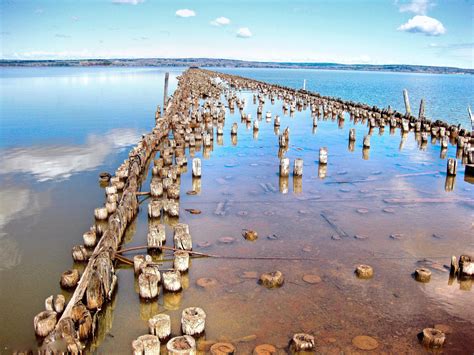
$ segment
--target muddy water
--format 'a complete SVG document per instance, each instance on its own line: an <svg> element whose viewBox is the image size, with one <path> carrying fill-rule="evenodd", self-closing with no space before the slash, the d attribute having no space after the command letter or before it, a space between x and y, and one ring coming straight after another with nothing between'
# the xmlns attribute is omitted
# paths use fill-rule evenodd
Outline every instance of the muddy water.
<svg viewBox="0 0 474 355"><path fill-rule="evenodd" d="M416 336L422 328L444 323L453 330L447 337L446 351L464 353L474 348L472 336L474 300L471 282L450 281L444 265L449 263L451 254L474 253L473 212L473 186L465 181L462 166L451 191L446 191L446 159L441 159L439 141L420 147L412 132L404 139L397 130L392 136L387 128L382 135L376 129L372 135L370 152L364 156L361 142L368 129L362 125L353 125L347 117L343 127L330 120L321 120L314 132L309 112L298 112L292 117L282 115L280 101L272 105L268 101L264 109L282 117L281 129L290 126L290 148L287 154L292 163L296 157L304 159L304 173L301 181L289 177L287 193L282 193L278 173L278 138L271 123L261 120L258 135L240 123L240 115L228 113L222 143L215 138L212 152L203 152L202 148L193 153L203 161L200 195L190 196L184 193L197 187L189 171L181 176L181 222L189 223L196 251L227 256L268 256L297 258L313 260L267 260L193 259L182 293L160 295L158 302L140 303L132 270L123 266L119 273L119 287L113 302L104 312L101 331L92 349L100 353L129 353L131 340L147 332L147 318L160 312L171 314L173 334L179 334L180 311L187 306L201 306L207 313L206 338L210 340L233 340L244 337L246 341L236 343L239 353L250 353L256 344L271 343L284 350L292 334L303 331L315 334L318 349L323 353L356 352L350 340L357 335L370 335L379 341L377 352L422 352ZM101 164L64 172L68 180L59 184L47 183L47 173L32 168L45 165L32 163L28 173L41 183L32 184L30 179L3 178L2 187L9 187L9 211L17 211L3 229L10 238L1 260L10 260L0 273L2 303L0 342L5 353L14 349L34 347L35 341L31 325L33 316L42 309L44 297L60 291L58 283L60 273L71 266L70 247L81 242L81 233L89 228L93 208L103 201L103 192L97 184L97 172L117 167L129 149L114 149ZM145 245L148 222L145 199L135 223L127 235L127 246ZM276 270L284 272L285 283L281 289L268 290L257 284L257 274ZM431 283L419 284L410 276L419 265L430 265L433 273ZM367 263L374 267L375 275L371 280L358 280L352 272L358 263ZM329 160L325 177L318 172L318 150L328 146ZM260 236L256 242L245 241L241 235L243 228L256 230ZM204 290L195 284L200 277L214 278L217 284ZM244 111L256 118L256 108L249 93L243 93L248 103ZM347 141L349 128L356 128L357 140L352 152ZM230 128L234 121L240 124L236 145L231 141ZM311 285L302 280L304 274L318 275L322 281ZM184 208L201 209L201 215L185 213ZM348 235L339 239L336 231L327 220ZM218 240L223 237L232 237L236 240L228 245ZM224 215L214 214L219 204L224 204ZM426 203L419 199L440 199L443 203ZM455 148L449 147L446 157L455 157ZM171 229L168 225L168 245L172 244ZM157 100L150 98L150 113ZM52 157L68 149L53 150ZM149 188L149 176L142 190ZM16 174L27 174L17 167ZM132 134L129 145L136 142Z"/></svg>
<svg viewBox="0 0 474 355"><path fill-rule="evenodd" d="M194 259L184 282L185 290L178 294L162 294L157 302L139 303L131 269L120 272L120 288L115 303L114 322L100 349L106 352L123 352L135 337L147 332L147 318L161 311L171 315L174 335L179 333L180 312L187 306L201 306L207 313L206 340L236 340L244 337L248 341L236 342L239 353L250 353L255 345L267 342L275 345L283 351L292 335L297 332L314 333L321 352L357 351L350 341L357 335L370 335L379 341L377 351L396 352L422 352L416 336L423 328L443 323L452 328L445 348L452 352L462 352L474 348L474 343L467 330L473 328L474 302L470 282L449 281L449 273L444 265L449 264L450 256L474 252L472 186L463 180L463 173L458 174L452 191L446 191L445 159L440 159L440 146L436 141L421 148L413 133L402 138L399 131L373 132L370 152L364 156L361 141L368 128L354 124L347 118L343 127L330 120L321 120L314 131L309 112L298 112L292 117L282 115L281 102L267 103L264 109L282 116L281 128L290 127L290 148L287 155L292 162L296 157L304 160L304 176L299 180L291 177L285 182L278 179L278 140L272 123L261 121L258 135L241 123L239 114L228 113L222 141L215 139L212 150L197 149L187 157L201 157L203 175L200 181L193 179L189 171L181 176L181 222L189 224L196 251L226 256L285 257L313 260L266 260ZM257 284L257 275L274 270L281 270L286 278L283 288L268 290ZM146 201L137 220L137 233L128 246L145 245L147 228ZM374 266L376 277L367 281L357 279L352 272L359 262ZM416 282L411 275L421 264L433 270L432 281L426 285ZM329 148L329 160L325 177L318 171L318 149L324 146ZM347 139L349 128L356 128L358 138L353 151L349 149ZM256 230L259 235L258 241L248 242L242 236L242 229ZM215 279L216 284L207 288L198 287L196 280L203 277ZM249 103L244 111L257 117L250 93L243 93ZM231 140L230 129L233 122L239 122L237 142ZM321 282L309 284L301 279L307 274L320 276ZM337 233L327 220L344 232L348 237L336 237ZM203 212L197 216L185 212L185 208L199 209ZM185 195L187 190L197 190L199 185L200 193L194 196ZM222 243L221 237L233 237L234 243ZM455 150L450 146L447 157L455 156ZM424 202L435 199L444 203ZM170 229L167 243L172 241Z"/></svg>

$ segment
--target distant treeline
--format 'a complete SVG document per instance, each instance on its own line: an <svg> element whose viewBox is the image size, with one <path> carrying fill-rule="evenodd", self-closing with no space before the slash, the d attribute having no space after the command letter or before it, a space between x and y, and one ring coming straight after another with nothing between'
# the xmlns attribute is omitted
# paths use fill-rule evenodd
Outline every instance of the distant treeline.
<svg viewBox="0 0 474 355"><path fill-rule="evenodd" d="M445 74L474 74L474 70L461 68L413 65L397 65L399 64L385 65L352 64L322 63L272 62L268 62L246 61L227 59L197 58L145 58L141 59L92 59L70 60L0 60L0 66L9 66L32 67L38 66L45 67L78 67L101 66L130 67L186 67L190 66L203 67L249 68L280 68L303 69L347 70L370 71L405 72L422 73Z"/></svg>

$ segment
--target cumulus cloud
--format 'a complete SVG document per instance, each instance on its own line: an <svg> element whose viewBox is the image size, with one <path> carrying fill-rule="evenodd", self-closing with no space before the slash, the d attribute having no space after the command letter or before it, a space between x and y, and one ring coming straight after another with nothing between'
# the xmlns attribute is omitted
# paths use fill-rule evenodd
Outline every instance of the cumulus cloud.
<svg viewBox="0 0 474 355"><path fill-rule="evenodd" d="M176 16L184 18L192 17L196 16L196 15L195 11L188 9L180 9L175 12Z"/></svg>
<svg viewBox="0 0 474 355"><path fill-rule="evenodd" d="M249 28L247 27L241 27L243 28L239 28L236 34L237 37L244 38L248 38L252 37L252 34Z"/></svg>
<svg viewBox="0 0 474 355"><path fill-rule="evenodd" d="M228 18L224 17L219 17L209 23L214 26L224 26L229 25L231 21Z"/></svg>
<svg viewBox="0 0 474 355"><path fill-rule="evenodd" d="M412 18L405 23L398 27L398 30L407 32L416 33L422 33L429 36L438 36L446 33L446 29L442 23L438 20L427 16L417 15Z"/></svg>
<svg viewBox="0 0 474 355"><path fill-rule="evenodd" d="M399 6L399 11L402 12L409 12L421 15L425 15L427 12L428 8L432 6L432 4L430 0L411 0L407 1L397 1L397 2Z"/></svg>
<svg viewBox="0 0 474 355"><path fill-rule="evenodd" d="M112 0L112 3L122 5L122 4L131 5L136 5L144 2L146 0Z"/></svg>

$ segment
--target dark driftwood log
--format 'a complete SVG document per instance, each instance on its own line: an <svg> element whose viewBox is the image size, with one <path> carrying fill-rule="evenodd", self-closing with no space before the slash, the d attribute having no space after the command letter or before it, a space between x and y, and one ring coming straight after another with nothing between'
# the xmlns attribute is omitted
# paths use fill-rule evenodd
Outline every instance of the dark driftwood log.
<svg viewBox="0 0 474 355"><path fill-rule="evenodd" d="M79 339L83 340L88 338L91 336L93 325L92 317L90 312L81 301L72 308L71 316L73 320L78 326L78 333Z"/></svg>

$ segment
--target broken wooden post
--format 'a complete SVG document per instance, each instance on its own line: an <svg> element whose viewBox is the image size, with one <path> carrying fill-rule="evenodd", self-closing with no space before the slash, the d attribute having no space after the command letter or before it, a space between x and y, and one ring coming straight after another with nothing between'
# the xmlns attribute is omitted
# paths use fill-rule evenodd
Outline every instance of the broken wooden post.
<svg viewBox="0 0 474 355"><path fill-rule="evenodd" d="M174 254L174 261L173 265L174 269L179 271L182 272L186 272L189 268L189 259L190 261L189 253L183 250L179 250L181 251L175 251Z"/></svg>
<svg viewBox="0 0 474 355"><path fill-rule="evenodd" d="M192 176L196 178L200 178L201 176L201 160L198 158L194 158L192 162Z"/></svg>
<svg viewBox="0 0 474 355"><path fill-rule="evenodd" d="M177 270L173 270L171 271L167 271L162 274L163 278L163 286L165 291L172 292L177 292L181 290L182 289L181 280L181 275L179 271Z"/></svg>
<svg viewBox="0 0 474 355"><path fill-rule="evenodd" d="M370 148L370 135L365 135L363 139L363 148L368 149Z"/></svg>
<svg viewBox="0 0 474 355"><path fill-rule="evenodd" d="M374 272L372 267L368 265L362 264L357 266L355 272L358 278L364 279L368 279L373 277Z"/></svg>
<svg viewBox="0 0 474 355"><path fill-rule="evenodd" d="M468 113L471 123L471 130L474 131L474 116L471 110L471 108L468 104Z"/></svg>
<svg viewBox="0 0 474 355"><path fill-rule="evenodd" d="M404 103L405 103L406 115L407 116L409 117L411 114L410 102L409 101L408 92L405 88L403 91Z"/></svg>
<svg viewBox="0 0 474 355"><path fill-rule="evenodd" d="M279 127L280 125L280 116L278 115L276 115L274 121L274 125L275 127Z"/></svg>
<svg viewBox="0 0 474 355"><path fill-rule="evenodd" d="M34 317L34 327L36 335L41 337L45 337L53 331L55 327L57 320L57 313L51 310L47 310L41 312Z"/></svg>
<svg viewBox="0 0 474 355"><path fill-rule="evenodd" d="M203 309L196 307L185 308L182 312L181 321L181 328L183 333L187 335L194 336L200 335L200 334L204 333L205 327L205 323L206 315Z"/></svg>
<svg viewBox="0 0 474 355"><path fill-rule="evenodd" d="M61 276L60 283L61 287L66 289L73 288L76 286L79 280L79 271L76 269L72 269L65 271Z"/></svg>
<svg viewBox="0 0 474 355"><path fill-rule="evenodd" d="M321 147L319 151L319 164L323 164L323 165L327 164L328 158L328 151L327 147Z"/></svg>
<svg viewBox="0 0 474 355"><path fill-rule="evenodd" d="M169 76L169 72L167 72L165 73L164 86L164 93L163 104L164 110L166 110L167 104L168 88Z"/></svg>
<svg viewBox="0 0 474 355"><path fill-rule="evenodd" d="M237 136L238 128L238 124L235 122L234 122L231 127L231 135L235 136L236 134Z"/></svg>
<svg viewBox="0 0 474 355"><path fill-rule="evenodd" d="M298 333L293 336L293 337L291 341L290 348L290 352L293 353L305 352L314 350L315 346L315 340L313 335L302 333Z"/></svg>
<svg viewBox="0 0 474 355"><path fill-rule="evenodd" d="M419 112L418 119L420 120L424 118L425 118L425 105L423 97L420 102Z"/></svg>
<svg viewBox="0 0 474 355"><path fill-rule="evenodd" d="M158 284L160 279L156 274L145 272L141 272L138 278L139 294L140 298L147 299L153 299L158 297L160 288Z"/></svg>
<svg viewBox="0 0 474 355"><path fill-rule="evenodd" d="M438 348L442 347L445 341L445 334L439 330L438 329L430 328L424 328L422 334L422 344L429 348Z"/></svg>
<svg viewBox="0 0 474 355"><path fill-rule="evenodd" d="M290 162L289 158L282 158L280 161L280 167L279 174L280 172L280 177L287 177L289 176L290 168Z"/></svg>
<svg viewBox="0 0 474 355"><path fill-rule="evenodd" d="M181 336L175 337L169 340L166 347L169 355L196 355L196 344L195 339L191 336L185 335Z"/></svg>
<svg viewBox="0 0 474 355"><path fill-rule="evenodd" d="M293 175L296 176L302 176L303 174L303 159L299 158L297 158L296 160L295 158L294 164Z"/></svg>
<svg viewBox="0 0 474 355"><path fill-rule="evenodd" d="M150 223L147 237L147 241L148 249L160 249L165 242L166 240L165 230L165 226L163 224L159 224L155 225Z"/></svg>
<svg viewBox="0 0 474 355"><path fill-rule="evenodd" d="M356 130L353 128L352 127L349 131L349 142L354 142L356 139Z"/></svg>
<svg viewBox="0 0 474 355"><path fill-rule="evenodd" d="M429 282L431 278L431 272L429 269L425 268L419 268L415 270L414 276L416 280L416 281L420 282L425 283Z"/></svg>
<svg viewBox="0 0 474 355"><path fill-rule="evenodd" d="M149 333L156 336L162 341L168 339L171 334L171 322L169 314L158 314L148 320Z"/></svg>
<svg viewBox="0 0 474 355"><path fill-rule="evenodd" d="M447 162L447 175L453 176L456 175L457 171L457 160L453 158L449 158Z"/></svg>
<svg viewBox="0 0 474 355"><path fill-rule="evenodd" d="M133 355L160 355L160 342L158 337L153 335L148 334L146 335L142 335L132 342Z"/></svg>

